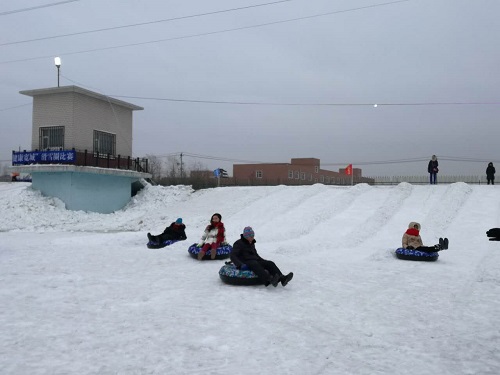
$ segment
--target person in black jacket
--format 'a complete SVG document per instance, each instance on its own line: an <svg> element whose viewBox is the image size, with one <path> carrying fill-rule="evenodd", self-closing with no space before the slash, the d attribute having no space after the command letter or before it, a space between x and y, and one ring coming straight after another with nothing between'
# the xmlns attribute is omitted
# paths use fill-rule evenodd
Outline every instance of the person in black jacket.
<svg viewBox="0 0 500 375"><path fill-rule="evenodd" d="M492 237L488 239L491 241L500 241L500 228L490 228L486 233L488 237Z"/></svg>
<svg viewBox="0 0 500 375"><path fill-rule="evenodd" d="M151 235L151 233L147 233L147 236L150 242L161 244L168 240L175 241L184 240L188 239L185 233L186 226L182 223L182 218L178 218L176 221L171 223L170 226L166 227L162 234L158 235Z"/></svg>
<svg viewBox="0 0 500 375"><path fill-rule="evenodd" d="M254 230L249 226L244 228L241 238L234 243L232 251L230 255L231 260L238 269L245 265L254 272L266 287L271 284L275 287L281 282L282 286L286 286L293 277L293 273L291 272L287 275L283 275L283 274L273 261L266 260L259 256L255 247Z"/></svg>
<svg viewBox="0 0 500 375"><path fill-rule="evenodd" d="M487 184L489 185L491 181L491 184L494 185L495 173L496 172L495 167L494 167L492 162L490 162L486 170L487 180Z"/></svg>
<svg viewBox="0 0 500 375"><path fill-rule="evenodd" d="M430 184L436 184L437 182L437 174L439 170L438 167L438 163L436 155L432 155L432 157L428 164L428 172L430 175Z"/></svg>

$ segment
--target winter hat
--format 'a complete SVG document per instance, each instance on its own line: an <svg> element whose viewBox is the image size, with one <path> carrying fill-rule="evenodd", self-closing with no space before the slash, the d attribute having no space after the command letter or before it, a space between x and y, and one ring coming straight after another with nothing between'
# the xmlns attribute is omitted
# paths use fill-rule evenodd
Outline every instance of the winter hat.
<svg viewBox="0 0 500 375"><path fill-rule="evenodd" d="M253 227L248 226L244 228L243 233L243 237L246 238L254 237L255 234L252 228Z"/></svg>
<svg viewBox="0 0 500 375"><path fill-rule="evenodd" d="M174 222L179 225L182 224L182 218L176 218L178 219Z"/></svg>
<svg viewBox="0 0 500 375"><path fill-rule="evenodd" d="M416 222L410 222L408 226L409 229L413 229L414 228L420 231L421 230L421 226L420 223ZM414 227L417 226L417 228Z"/></svg>

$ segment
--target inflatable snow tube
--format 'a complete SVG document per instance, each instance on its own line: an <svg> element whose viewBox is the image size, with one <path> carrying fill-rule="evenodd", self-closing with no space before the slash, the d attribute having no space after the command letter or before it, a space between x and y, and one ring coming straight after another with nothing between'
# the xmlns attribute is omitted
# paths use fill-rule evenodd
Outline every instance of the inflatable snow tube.
<svg viewBox="0 0 500 375"><path fill-rule="evenodd" d="M222 281L228 284L237 285L258 285L262 283L254 272L250 270L244 265L240 270L236 268L234 264L228 263L221 267L219 271L219 275Z"/></svg>
<svg viewBox="0 0 500 375"><path fill-rule="evenodd" d="M179 241L180 240L166 240L161 243L149 241L146 246L150 249L157 249L165 247L170 245Z"/></svg>
<svg viewBox="0 0 500 375"><path fill-rule="evenodd" d="M404 260L423 261L436 261L439 256L438 252L432 252L430 253L417 250L411 249L398 248L395 252L397 258Z"/></svg>
<svg viewBox="0 0 500 375"><path fill-rule="evenodd" d="M225 259L229 257L233 247L228 244L224 244L222 245L216 249L216 255L215 259ZM197 247L197 244L195 243L188 248L188 252L192 257L197 259L199 253L201 249L201 247ZM211 250L208 250L205 254L205 256L201 259L206 260L211 260Z"/></svg>

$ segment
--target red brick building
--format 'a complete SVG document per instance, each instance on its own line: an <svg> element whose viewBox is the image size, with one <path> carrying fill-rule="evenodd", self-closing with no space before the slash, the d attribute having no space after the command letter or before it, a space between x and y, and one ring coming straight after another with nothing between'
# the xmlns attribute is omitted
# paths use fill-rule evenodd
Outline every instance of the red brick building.
<svg viewBox="0 0 500 375"><path fill-rule="evenodd" d="M358 168L353 168L353 176L346 175L344 167L337 172L320 168L320 159L314 158L293 158L290 163L273 163L251 164L233 164L233 177L235 185L310 185L316 183L342 185L350 185L352 182L357 183L373 183L373 179L366 178L362 177L362 171Z"/></svg>

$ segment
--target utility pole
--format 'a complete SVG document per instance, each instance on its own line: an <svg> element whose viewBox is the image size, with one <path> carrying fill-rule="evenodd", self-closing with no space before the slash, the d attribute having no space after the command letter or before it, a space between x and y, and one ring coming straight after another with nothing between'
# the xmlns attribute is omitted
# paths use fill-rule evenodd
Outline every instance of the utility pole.
<svg viewBox="0 0 500 375"><path fill-rule="evenodd" d="M183 177L183 154L181 151L180 156L180 176L182 180Z"/></svg>

